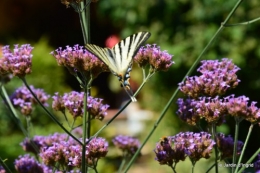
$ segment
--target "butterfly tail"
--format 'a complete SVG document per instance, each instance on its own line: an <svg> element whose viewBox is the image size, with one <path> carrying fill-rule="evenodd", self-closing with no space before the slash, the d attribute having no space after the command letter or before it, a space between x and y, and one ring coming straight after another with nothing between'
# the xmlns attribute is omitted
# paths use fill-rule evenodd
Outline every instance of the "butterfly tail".
<svg viewBox="0 0 260 173"><path fill-rule="evenodd" d="M137 100L133 95L133 93L130 87L130 85L124 85L123 88L124 88L126 92L129 96L131 98L132 102L136 102Z"/></svg>

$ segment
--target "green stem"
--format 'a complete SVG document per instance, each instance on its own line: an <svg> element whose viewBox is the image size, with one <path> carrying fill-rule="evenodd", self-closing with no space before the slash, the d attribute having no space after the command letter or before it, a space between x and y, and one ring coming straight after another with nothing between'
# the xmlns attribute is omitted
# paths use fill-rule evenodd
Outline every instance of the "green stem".
<svg viewBox="0 0 260 173"><path fill-rule="evenodd" d="M91 0L86 0L86 2L84 2L84 1L80 3L80 6L82 10L79 11L79 15L81 26L82 32L83 34L84 44L90 43L90 16L89 18L90 14L90 5L89 5Z"/></svg>
<svg viewBox="0 0 260 173"><path fill-rule="evenodd" d="M237 165L240 165L241 161L243 157L244 153L245 150L250 136L253 128L254 124L251 124L249 128L247 136L242 150L241 154L239 158L239 160L237 164ZM237 172L239 168L238 166L237 166L235 170L235 172Z"/></svg>
<svg viewBox="0 0 260 173"><path fill-rule="evenodd" d="M133 101L129 100L114 116L102 127L87 141L87 145L91 140L92 139L97 136L111 123L112 123L115 118L119 115L120 115L120 113ZM138 94L145 84L146 82L146 80L144 81L143 82L138 89L134 94L134 97Z"/></svg>
<svg viewBox="0 0 260 173"><path fill-rule="evenodd" d="M218 166L217 162L216 164L215 162L206 172L206 173L210 173L209 172L214 166Z"/></svg>
<svg viewBox="0 0 260 173"><path fill-rule="evenodd" d="M260 17L249 21L239 23L231 24L225 24L224 27L229 27L241 25L247 25L255 22L259 20L260 20Z"/></svg>
<svg viewBox="0 0 260 173"><path fill-rule="evenodd" d="M215 157L215 172L218 173L218 163L217 165L218 161L218 149L216 144L214 145ZM212 125L212 135L213 139L215 142L216 143L217 143L216 130L216 125L214 122Z"/></svg>
<svg viewBox="0 0 260 173"><path fill-rule="evenodd" d="M14 108L12 103L11 102L7 93L4 86L2 84L1 86L1 92L2 90L1 96L4 101L7 104L5 104L11 113L11 117L18 126L22 131L25 137L26 136L27 138L28 134L28 133L21 122L18 115L17 114L15 108Z"/></svg>
<svg viewBox="0 0 260 173"><path fill-rule="evenodd" d="M118 173L121 173L126 162L126 158L125 154L123 154L123 158L119 168L118 171Z"/></svg>
<svg viewBox="0 0 260 173"><path fill-rule="evenodd" d="M87 79L84 80L87 85L84 86L84 106L83 123L83 137L82 156L82 173L88 172L88 169L86 169L86 155L85 157L86 149L86 144L87 146L86 139L90 139L91 129L91 116L88 110L88 96L90 96L90 89L92 82L92 76L89 80L88 82Z"/></svg>
<svg viewBox="0 0 260 173"><path fill-rule="evenodd" d="M234 142L233 155L233 159L232 163L235 164L236 164L237 150L237 143L238 139L239 127L240 122L239 118L235 118L236 123L235 124L235 133ZM232 173L236 172L235 171L235 167L232 167Z"/></svg>
<svg viewBox="0 0 260 173"><path fill-rule="evenodd" d="M186 78L186 76L188 76L193 72L200 60L202 56L209 48L215 39L220 33L224 28L224 26L229 20L235 11L243 0L239 0L235 5L225 20L205 47L200 54L187 73L182 80L183 83ZM143 143L140 147L136 152L130 161L126 168L124 172L127 172L140 152L143 147L149 139L155 130L162 119L173 101L177 94L179 90L179 88L175 90L175 91L166 105L157 121L155 123L153 128L148 135Z"/></svg>
<svg viewBox="0 0 260 173"><path fill-rule="evenodd" d="M250 164L260 152L260 147L251 157L246 163L246 164ZM242 173L242 171L247 167L242 167L239 171L238 173Z"/></svg>
<svg viewBox="0 0 260 173"><path fill-rule="evenodd" d="M34 98L37 102L44 110L51 119L59 126L70 136L75 140L81 145L82 145L82 142L73 135L58 121L55 116L51 114L49 110L42 104L35 94L31 89L28 84L25 78L23 77L24 78L20 78L23 82L27 88L33 96Z"/></svg>
<svg viewBox="0 0 260 173"><path fill-rule="evenodd" d="M12 172L5 163L0 156L0 165L2 165L6 172L7 173L12 173Z"/></svg>

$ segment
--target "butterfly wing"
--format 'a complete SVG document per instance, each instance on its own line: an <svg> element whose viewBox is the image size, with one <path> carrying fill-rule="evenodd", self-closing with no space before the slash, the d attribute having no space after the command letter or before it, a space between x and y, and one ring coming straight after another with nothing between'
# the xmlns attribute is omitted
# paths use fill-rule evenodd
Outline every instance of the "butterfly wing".
<svg viewBox="0 0 260 173"><path fill-rule="evenodd" d="M119 80L127 93L131 98L134 103L136 100L130 87L129 81L128 81L130 77L130 72L132 69L132 64L133 58L143 43L149 38L151 34L148 32L140 32L135 34L134 34L121 41L117 44L111 49L107 48L102 48L98 46L91 44L86 44L86 49L93 54L103 61L110 69L113 74L118 77Z"/></svg>
<svg viewBox="0 0 260 173"><path fill-rule="evenodd" d="M148 32L139 32L128 37L121 41L112 48L112 52L114 56L115 62L115 63L120 71L118 72L125 74L128 70L128 69L132 67L132 61L134 57L143 43L149 38L151 34Z"/></svg>

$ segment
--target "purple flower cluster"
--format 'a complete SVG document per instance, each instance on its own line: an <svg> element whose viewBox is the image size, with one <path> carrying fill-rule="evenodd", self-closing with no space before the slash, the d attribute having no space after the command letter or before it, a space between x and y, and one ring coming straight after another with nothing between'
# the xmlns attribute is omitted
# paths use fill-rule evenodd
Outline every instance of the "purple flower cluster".
<svg viewBox="0 0 260 173"><path fill-rule="evenodd" d="M140 143L138 139L130 136L121 135L117 135L119 136L114 137L112 141L114 145L118 148L123 151L123 155L126 156L132 156L137 151L140 146Z"/></svg>
<svg viewBox="0 0 260 173"><path fill-rule="evenodd" d="M171 66L174 62L172 60L172 55L171 55L165 51L161 51L159 46L155 45L156 44L152 45L147 44L147 45L140 48L138 52L134 58L134 61L142 68L149 64L150 64L150 70L154 71L152 72L163 71L167 71Z"/></svg>
<svg viewBox="0 0 260 173"><path fill-rule="evenodd" d="M187 132L183 133L182 132L174 136L166 137L165 136L162 140L156 144L156 147L155 152L156 156L155 160L156 160L161 164L166 164L170 166L172 166L173 163L177 163L182 160L183 161L188 156L191 160L194 164L195 163L202 158L208 159L212 150L215 143L211 138L211 135L205 132L195 133L191 132Z"/></svg>
<svg viewBox="0 0 260 173"><path fill-rule="evenodd" d="M2 47L3 57L0 61L0 74L1 76L9 74L20 77L24 77L26 74L30 74L31 72L32 60L32 56L31 52L33 48L28 44L24 44L19 47L18 45L14 45L13 53L12 51L11 51L9 45Z"/></svg>
<svg viewBox="0 0 260 173"><path fill-rule="evenodd" d="M82 116L84 111L83 107L84 103L84 92L77 92L73 91L69 93L65 93L63 96L59 96L58 93L54 93L56 94L52 97L53 99L52 108L57 111L60 111L64 113L65 109L66 108L74 118L77 118L78 116ZM105 104L102 104L102 99L100 98L96 98L89 96L88 95L87 105L87 109L91 115L92 117L92 119L96 119L103 120L103 119L107 114L106 110L108 109L109 105Z"/></svg>
<svg viewBox="0 0 260 173"><path fill-rule="evenodd" d="M33 107L32 106L37 104L37 102L34 98L33 96L28 89L24 86L23 86L19 88L12 94L11 99L12 102L14 106L16 106L20 108L22 114L27 116L30 115L33 109ZM35 88L31 85L30 87L39 100L44 106L48 106L47 101L49 97L43 90L44 89L37 89Z"/></svg>
<svg viewBox="0 0 260 173"><path fill-rule="evenodd" d="M61 168L67 169L62 171L71 171L75 168L81 167L82 161L82 146L76 141L70 137L66 134L55 133L55 134L47 136L36 136L31 140L25 139L21 144L24 150L29 152L33 152L34 154L38 154L45 166L44 168L45 172L49 172L58 162ZM86 161L89 167L95 165L100 158L105 157L108 151L108 142L103 138L99 137L93 139L87 144L86 149ZM32 141L38 149L36 152L32 145Z"/></svg>
<svg viewBox="0 0 260 173"><path fill-rule="evenodd" d="M179 83L179 87L180 89L184 94L193 98L196 98L200 96L209 96L214 97L218 95L222 95L225 94L228 89L235 88L238 84L240 81L237 77L236 72L240 69L230 60L226 58L224 58L220 61L216 60L209 60L201 61L202 65L198 68L198 72L200 72L202 76L199 76L187 77L186 81L184 82Z"/></svg>
<svg viewBox="0 0 260 173"><path fill-rule="evenodd" d="M92 139L86 147L86 159L89 166L97 165L96 164L97 162L100 158L105 157L108 151L108 142L103 138L100 137Z"/></svg>
<svg viewBox="0 0 260 173"><path fill-rule="evenodd" d="M25 155L23 156L19 156L19 158L15 160L15 163L14 163L16 171L19 173L43 173L43 169L41 165L32 157L29 155Z"/></svg>
<svg viewBox="0 0 260 173"><path fill-rule="evenodd" d="M60 48L50 53L56 58L58 65L63 66L64 66L69 70L71 74L75 75L75 77L78 72L80 73L86 77L90 77L91 76L95 78L96 77L102 72L109 71L108 67L105 64L92 54L87 51L87 50L83 48L83 46L76 45L73 47L67 46L66 49L62 50L62 48Z"/></svg>
<svg viewBox="0 0 260 173"><path fill-rule="evenodd" d="M66 141L68 139L68 135L66 134L54 133L54 134L47 136L35 136L31 139L27 138L23 139L25 140L19 144L22 146L23 150L27 152L31 152L35 154L38 154L40 150L44 147L48 147L53 145L53 143L56 143L60 141Z"/></svg>
<svg viewBox="0 0 260 173"><path fill-rule="evenodd" d="M251 102L251 104L248 103L249 99L245 96L235 97L232 95L220 100L218 97L213 98L207 97L200 97L196 99L185 99L179 98L177 101L178 109L177 113L181 119L191 125L196 125L199 120L203 118L209 123L214 123L217 125L221 125L225 120L225 115L230 115L236 118L240 119L244 119L252 123L260 123L260 109L255 106L256 102Z"/></svg>
<svg viewBox="0 0 260 173"><path fill-rule="evenodd" d="M216 140L217 146L221 154L221 159L231 158L233 156L234 142L233 138L230 135L226 136L222 133L218 133L217 136L217 142ZM243 146L243 142L242 141L238 141L237 144L237 155L239 155L241 151Z"/></svg>

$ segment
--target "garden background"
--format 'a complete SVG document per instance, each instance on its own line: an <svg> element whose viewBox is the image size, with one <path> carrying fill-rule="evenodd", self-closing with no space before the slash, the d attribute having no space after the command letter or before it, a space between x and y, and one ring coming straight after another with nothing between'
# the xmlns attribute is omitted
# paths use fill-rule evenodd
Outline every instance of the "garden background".
<svg viewBox="0 0 260 173"><path fill-rule="evenodd" d="M134 33L141 31L148 31L153 34L147 43L156 44L173 55L174 64L169 71L157 73L145 86L138 97L138 103L142 110L153 111L153 117L146 121L146 130L137 135L141 142L152 127L154 122L183 77L224 20L237 1L233 0L226 1L222 0L215 1L203 0L195 0L191 1L185 0L135 0L129 1L115 0L111 1L105 0L100 0L90 5L90 23L91 43L104 47L107 39L122 39ZM67 70L58 66L55 59L49 53L59 47L72 46L76 44L83 45L83 39L78 15L73 8L67 8L57 0L36 1L32 0L0 0L0 45L8 45L28 43L34 47L33 54L33 73L27 76L28 83L33 85L37 88L43 88L48 94L52 95L56 92L62 93L80 89L77 81ZM233 93L237 96L244 95L248 97L253 101L257 101L260 108L260 21L251 24L238 26L226 27L201 59L219 59L224 57L231 58L235 64L242 69L238 72L238 77L241 81L237 88L230 91L227 95ZM188 126L179 119L175 113L177 109L174 102L144 150L143 155L137 162L139 163L129 171L138 170L142 168L159 172L170 172L171 170L165 166L161 166L153 160L155 156L153 152L156 143L163 136L172 136L181 131L199 131L194 127ZM13 161L24 152L19 144L24 138L20 130L8 115L7 108L2 104L0 110L0 151L1 157L10 160L6 163L12 168ZM104 102L110 105L110 109L118 109L122 102L118 101L121 96L117 89L119 85L114 76L109 73L103 73L93 82L92 95L104 98ZM228 23L233 24L248 21L260 16L260 1L256 0L242 2L231 19ZM40 108L35 110L33 117L34 130L36 135L48 135L55 132L62 132L60 128L53 123ZM245 161L253 154L260 144L259 138L260 134L259 127L255 127L248 145L244 160ZM217 130L228 134L234 134L234 119L223 125ZM141 70L135 66L131 74L132 82L140 85L142 78ZM15 89L23 84L18 78L14 78L6 87L10 96ZM250 122L242 121L238 139L244 141ZM104 163L117 164L116 151L109 149L110 157L105 158ZM109 139L117 134L112 124L101 135ZM96 129L102 126L104 122L95 122ZM111 165L107 170L115 168ZM51 106L51 98L48 102Z"/></svg>

